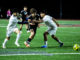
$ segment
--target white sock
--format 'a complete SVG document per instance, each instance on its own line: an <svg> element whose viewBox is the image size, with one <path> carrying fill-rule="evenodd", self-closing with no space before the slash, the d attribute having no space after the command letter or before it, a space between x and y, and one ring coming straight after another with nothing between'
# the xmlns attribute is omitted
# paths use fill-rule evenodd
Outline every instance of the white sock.
<svg viewBox="0 0 80 60"><path fill-rule="evenodd" d="M5 39L3 43L4 47L5 46L8 40L9 39Z"/></svg>
<svg viewBox="0 0 80 60"><path fill-rule="evenodd" d="M21 33L17 34L17 37L15 43L18 43L18 41L20 37L21 34L19 34Z"/></svg>
<svg viewBox="0 0 80 60"><path fill-rule="evenodd" d="M47 47L47 41L44 41L44 43Z"/></svg>

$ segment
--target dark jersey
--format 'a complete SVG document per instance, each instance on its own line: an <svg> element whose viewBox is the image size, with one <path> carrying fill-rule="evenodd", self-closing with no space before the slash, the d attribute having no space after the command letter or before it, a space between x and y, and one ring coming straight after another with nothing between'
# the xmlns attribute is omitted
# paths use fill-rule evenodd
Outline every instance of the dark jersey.
<svg viewBox="0 0 80 60"><path fill-rule="evenodd" d="M27 19L31 19L31 21L34 20L39 20L40 16L39 18L39 15L37 15L34 17L31 16ZM38 23L35 23L36 28L38 25Z"/></svg>
<svg viewBox="0 0 80 60"><path fill-rule="evenodd" d="M22 9L21 13L23 21L27 20L26 19L27 14L28 16L28 12L23 10Z"/></svg>

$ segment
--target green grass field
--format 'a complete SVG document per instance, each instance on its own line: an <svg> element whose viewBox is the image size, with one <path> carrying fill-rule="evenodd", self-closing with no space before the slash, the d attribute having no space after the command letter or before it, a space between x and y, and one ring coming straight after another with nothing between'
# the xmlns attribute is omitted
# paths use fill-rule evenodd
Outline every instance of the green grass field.
<svg viewBox="0 0 80 60"><path fill-rule="evenodd" d="M31 33L27 33L25 27L25 25L24 25L21 36L19 41L20 45L20 47L16 47L16 45L14 43L16 38L16 34L14 32L11 36L10 42L9 40L6 46L8 47L6 49L2 49L2 44L6 36L6 27L8 23L8 20L3 19L1 20L0 21L0 60L45 60L43 59L48 60L80 60L80 51L74 51L73 49L73 45L77 43L78 44L80 44L80 27L59 27L57 31L56 35L64 44L64 46L60 48L58 43L49 36L48 37L48 48L39 48L44 44L43 39L43 34L45 30L46 32L47 27L45 26L41 26L41 27L37 29L37 33L35 37L31 43L31 47L30 48L26 48L24 44L24 40L25 42L26 40L30 34ZM65 20L67 21L62 20L58 20L58 23L61 25L78 25L76 24L80 25L80 21L71 21L67 20L69 21ZM18 27L19 29L19 24ZM22 55L17 55L20 54ZM35 52L35 56L34 54Z"/></svg>

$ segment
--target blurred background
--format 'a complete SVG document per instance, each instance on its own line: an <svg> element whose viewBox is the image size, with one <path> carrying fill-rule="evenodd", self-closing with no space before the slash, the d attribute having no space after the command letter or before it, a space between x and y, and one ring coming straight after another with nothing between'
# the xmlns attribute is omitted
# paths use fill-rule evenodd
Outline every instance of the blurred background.
<svg viewBox="0 0 80 60"><path fill-rule="evenodd" d="M48 14L49 14L54 17L58 19L80 19L80 14L79 16L80 12L80 8L78 7L80 7L79 0L74 1L76 0L0 0L0 8L2 15L3 13L3 18L7 17L6 16L6 11L9 9L18 8L19 13L23 8L24 6L28 6L28 12L30 8L36 8L38 11L39 12L44 9L45 10L47 10Z"/></svg>

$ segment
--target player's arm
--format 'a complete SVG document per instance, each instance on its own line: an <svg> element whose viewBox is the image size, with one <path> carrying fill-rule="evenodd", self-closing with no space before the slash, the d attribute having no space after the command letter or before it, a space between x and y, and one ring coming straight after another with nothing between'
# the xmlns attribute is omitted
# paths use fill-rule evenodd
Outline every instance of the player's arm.
<svg viewBox="0 0 80 60"><path fill-rule="evenodd" d="M23 10L22 12L21 10L20 15L20 20L22 21Z"/></svg>
<svg viewBox="0 0 80 60"><path fill-rule="evenodd" d="M33 20L34 23L42 23L44 21L42 20Z"/></svg>
<svg viewBox="0 0 80 60"><path fill-rule="evenodd" d="M59 25L55 18L52 18L54 22L55 22L58 27Z"/></svg>
<svg viewBox="0 0 80 60"><path fill-rule="evenodd" d="M34 24L33 23L31 19L28 19L28 21L30 25L36 25Z"/></svg>
<svg viewBox="0 0 80 60"><path fill-rule="evenodd" d="M29 24L31 21L31 19L28 19Z"/></svg>

